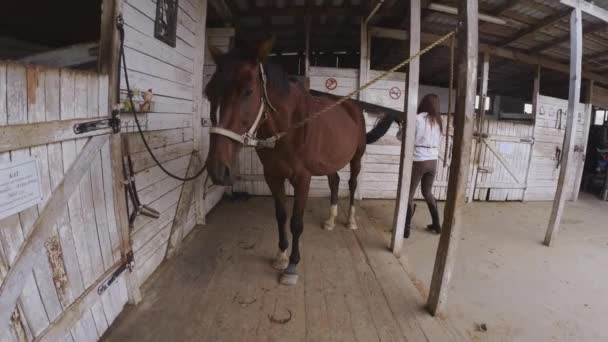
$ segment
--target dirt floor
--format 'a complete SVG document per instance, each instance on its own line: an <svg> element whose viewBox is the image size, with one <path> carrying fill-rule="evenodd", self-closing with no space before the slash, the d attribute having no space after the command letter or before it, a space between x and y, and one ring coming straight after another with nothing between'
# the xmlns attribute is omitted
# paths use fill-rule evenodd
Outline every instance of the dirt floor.
<svg viewBox="0 0 608 342"><path fill-rule="evenodd" d="M458 247L456 267L453 273L452 286L448 301L448 317L474 341L608 341L608 243L608 203L583 194L577 203L567 203L563 223L556 243L550 248L542 244L552 204L548 202L512 203L474 203L466 208L465 227ZM400 260L421 293L426 294L431 277L438 237L420 228L414 230L410 239L405 243L403 256ZM364 201L361 206L376 228L386 230L391 226L394 201ZM413 222L419 227L424 227L431 221L425 204L419 203ZM486 325L487 332L479 332L481 323Z"/></svg>

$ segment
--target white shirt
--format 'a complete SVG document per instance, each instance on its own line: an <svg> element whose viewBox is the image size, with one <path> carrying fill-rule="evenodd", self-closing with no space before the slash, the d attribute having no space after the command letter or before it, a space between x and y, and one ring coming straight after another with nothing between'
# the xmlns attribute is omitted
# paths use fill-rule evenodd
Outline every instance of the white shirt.
<svg viewBox="0 0 608 342"><path fill-rule="evenodd" d="M438 158L442 132L439 125L432 120L427 120L428 114L426 113L421 113L416 115L415 140L415 147L413 160L418 161L437 160Z"/></svg>

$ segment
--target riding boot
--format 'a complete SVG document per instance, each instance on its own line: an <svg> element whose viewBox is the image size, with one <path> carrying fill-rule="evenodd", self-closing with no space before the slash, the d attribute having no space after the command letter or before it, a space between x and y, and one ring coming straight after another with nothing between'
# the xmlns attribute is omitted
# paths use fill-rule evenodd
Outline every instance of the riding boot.
<svg viewBox="0 0 608 342"><path fill-rule="evenodd" d="M441 232L441 226L439 217L439 213L437 208L436 203L427 203L431 216L432 220L432 224L426 227L429 229L434 231L438 234L442 233Z"/></svg>
<svg viewBox="0 0 608 342"><path fill-rule="evenodd" d="M414 205L408 205L408 207L406 217L406 222L404 232L404 236L402 236L406 239L409 238L411 229L411 222L414 212L415 212L416 204L412 204Z"/></svg>

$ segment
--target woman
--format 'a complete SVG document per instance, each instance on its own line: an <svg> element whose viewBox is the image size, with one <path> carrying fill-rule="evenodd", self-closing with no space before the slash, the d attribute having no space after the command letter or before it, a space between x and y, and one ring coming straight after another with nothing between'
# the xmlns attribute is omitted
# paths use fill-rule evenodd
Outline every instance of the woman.
<svg viewBox="0 0 608 342"><path fill-rule="evenodd" d="M413 197L418 186L421 182L421 192L428 206L432 219L432 224L428 225L427 228L437 233L441 233L441 228L436 201L432 193L432 189L437 167L437 163L441 138L442 126L439 97L435 94L427 94L421 101L417 111L417 115L415 125L415 148L414 152L409 195L409 199L404 238L408 238L410 234L410 229L411 221L414 211Z"/></svg>

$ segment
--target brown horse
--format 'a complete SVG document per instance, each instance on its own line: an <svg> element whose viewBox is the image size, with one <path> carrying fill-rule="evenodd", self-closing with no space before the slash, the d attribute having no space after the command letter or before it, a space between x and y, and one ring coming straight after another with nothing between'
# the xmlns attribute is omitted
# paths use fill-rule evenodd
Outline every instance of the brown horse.
<svg viewBox="0 0 608 342"><path fill-rule="evenodd" d="M215 49L209 49L218 67L204 91L211 104L212 121L216 127L211 129L210 148L207 163L208 172L213 182L220 185L232 185L234 178L233 165L241 147L245 145L257 145L281 132L288 132L278 140L273 148L258 148L257 153L263 165L265 179L274 198L279 237L279 251L273 263L274 267L283 271L280 278L281 284L294 285L297 281L296 267L300 260L299 239L303 229L303 216L312 176L327 175L331 191L331 207L329 217L324 223L324 228L330 230L334 228L337 211L339 180L338 171L350 163L350 209L348 227L356 230L354 196L366 143L374 142L386 133L393 119L383 119L366 137L364 116L361 109L348 100L296 129L290 130L294 124L301 122L314 113L331 105L336 100L326 97L312 97L302 84L288 77L280 67L264 61L271 50L273 39L268 39L250 49L236 48L224 54ZM285 182L288 179L295 191L295 201L290 224L292 236L292 250L288 260L287 251L289 244L286 233ZM215 116L215 110L220 107L219 121Z"/></svg>

